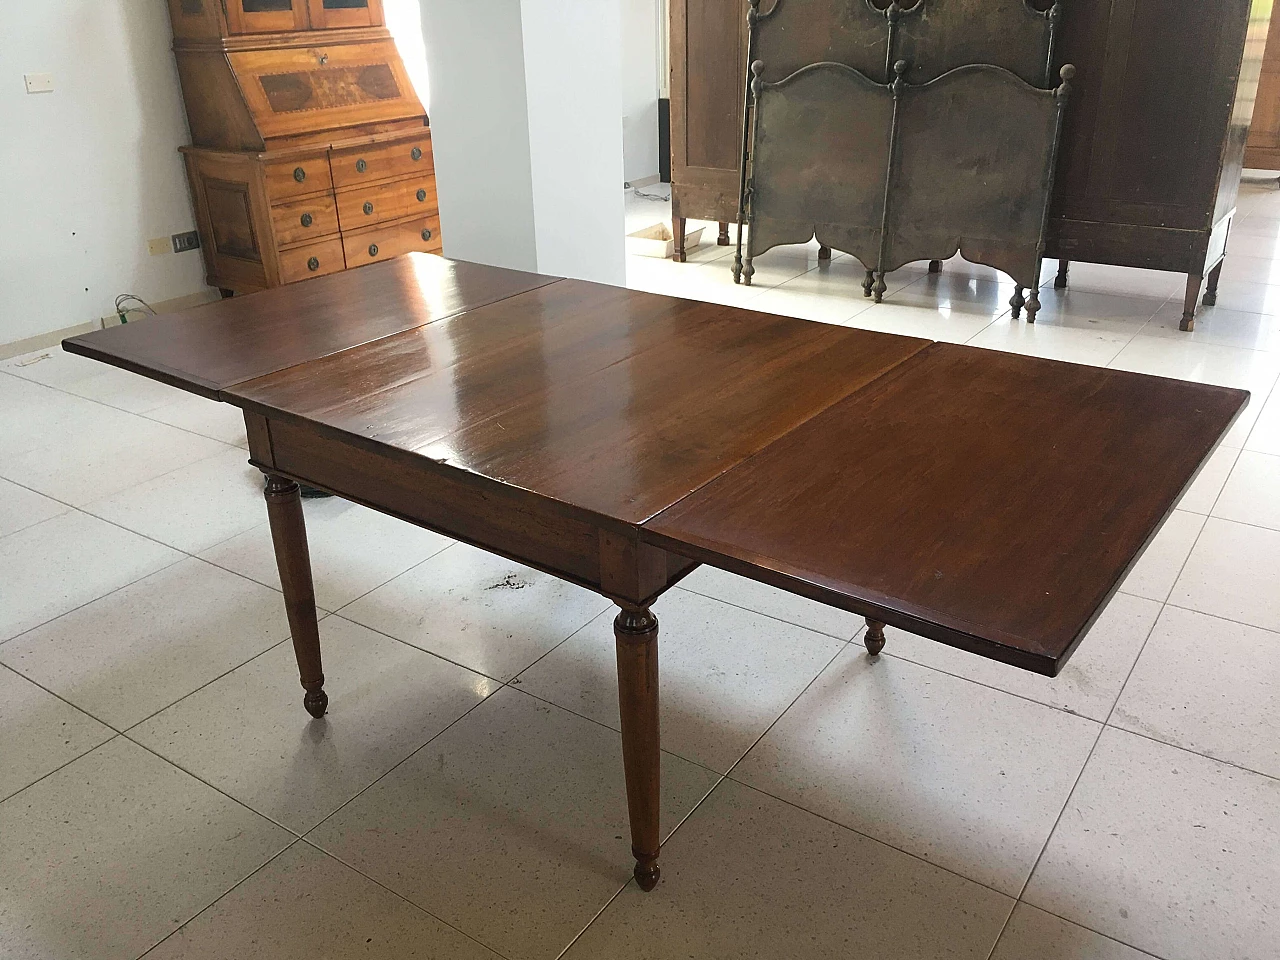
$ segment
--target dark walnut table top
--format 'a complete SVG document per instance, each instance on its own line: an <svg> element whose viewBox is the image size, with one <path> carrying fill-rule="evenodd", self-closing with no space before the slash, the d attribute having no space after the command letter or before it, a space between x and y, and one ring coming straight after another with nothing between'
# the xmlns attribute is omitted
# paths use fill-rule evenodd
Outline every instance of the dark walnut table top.
<svg viewBox="0 0 1280 960"><path fill-rule="evenodd" d="M417 255L70 339L65 348L282 421L421 463L426 496L433 471L457 470L471 481L524 490L534 501L605 524L630 525L667 550L868 615L883 613L917 633L1038 672L1055 675L1248 398L1247 392L815 323L742 309Z"/></svg>

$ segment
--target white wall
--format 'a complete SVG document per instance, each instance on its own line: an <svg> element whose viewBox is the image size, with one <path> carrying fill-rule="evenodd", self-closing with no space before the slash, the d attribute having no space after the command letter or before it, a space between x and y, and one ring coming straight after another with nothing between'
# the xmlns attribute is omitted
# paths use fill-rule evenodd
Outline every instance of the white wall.
<svg viewBox="0 0 1280 960"><path fill-rule="evenodd" d="M622 105L620 57L621 41L620 0L521 0L532 181L539 272L625 285Z"/></svg>
<svg viewBox="0 0 1280 960"><path fill-rule="evenodd" d="M165 5L159 0L44 0L22 3L5 1L0 59L0 222L0 345L109 316L116 293L131 292L154 302L205 290L200 252L150 257L146 240L195 228L178 146L188 141ZM27 95L22 75L34 72L53 73L56 89L51 93Z"/></svg>
<svg viewBox="0 0 1280 960"><path fill-rule="evenodd" d="M657 102L659 95L658 57L660 0L622 0L621 60L623 116L624 176L625 181L641 180L659 174Z"/></svg>
<svg viewBox="0 0 1280 960"><path fill-rule="evenodd" d="M537 268L520 0L422 0L422 22L431 88L430 116L444 252L449 257L532 271Z"/></svg>
<svg viewBox="0 0 1280 960"><path fill-rule="evenodd" d="M444 252L447 256L617 284L625 281L621 70L621 0L422 0L423 23L431 85L431 115Z"/></svg>

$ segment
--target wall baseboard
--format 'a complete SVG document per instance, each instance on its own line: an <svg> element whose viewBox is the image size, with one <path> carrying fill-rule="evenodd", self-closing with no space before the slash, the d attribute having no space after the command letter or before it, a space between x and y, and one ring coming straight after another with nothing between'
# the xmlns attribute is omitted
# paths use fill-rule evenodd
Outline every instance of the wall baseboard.
<svg viewBox="0 0 1280 960"><path fill-rule="evenodd" d="M630 181L624 184L624 187L641 188L660 182L660 174L654 174L646 177Z"/></svg>
<svg viewBox="0 0 1280 960"><path fill-rule="evenodd" d="M29 338L0 344L0 360L6 359L59 345L63 339L111 326L118 325L120 321L118 315L113 314L96 321L91 321L55 330ZM174 313L220 299L219 293L211 288L204 291L152 304L158 314Z"/></svg>

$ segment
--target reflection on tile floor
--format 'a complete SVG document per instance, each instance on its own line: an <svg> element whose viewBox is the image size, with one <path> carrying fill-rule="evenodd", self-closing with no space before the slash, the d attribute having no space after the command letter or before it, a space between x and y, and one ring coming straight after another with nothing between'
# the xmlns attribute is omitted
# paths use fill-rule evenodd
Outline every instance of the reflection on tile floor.
<svg viewBox="0 0 1280 960"><path fill-rule="evenodd" d="M631 257L629 286L816 320L1251 389L1252 402L1059 679L1045 680L891 630L884 656L867 660L857 618L718 571L700 569L655 607L664 624L664 881L648 896L631 884L607 604L575 588L338 500L306 503L333 707L317 724L303 714L261 500L236 411L50 349L0 363L0 957L113 960L233 957L632 958L780 956L1037 960L1227 960L1280 955L1280 498L1280 191L1246 184L1216 307L1204 310L1192 335L1178 331L1182 277L1075 263L1067 291L1053 291L1050 263L1036 327L1009 318L1009 279L957 260L933 276L917 263L893 274L882 305L861 296L861 267L847 256L819 262L814 243L761 256L753 287L735 286L713 227L685 264ZM630 229L668 218L667 203L628 198ZM487 590L514 577L529 589Z"/></svg>

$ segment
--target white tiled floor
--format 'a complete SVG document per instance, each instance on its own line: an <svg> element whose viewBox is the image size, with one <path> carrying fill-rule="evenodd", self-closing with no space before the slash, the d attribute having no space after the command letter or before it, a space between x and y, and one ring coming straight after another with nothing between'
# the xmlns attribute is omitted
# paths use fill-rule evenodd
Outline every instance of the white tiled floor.
<svg viewBox="0 0 1280 960"><path fill-rule="evenodd" d="M1190 335L1177 332L1181 277L1077 264L1067 293L1047 290L1036 327L1008 319L1008 280L954 260L937 276L916 265L892 275L885 304L863 300L858 265L844 256L821 264L813 244L762 256L753 288L735 286L713 228L686 264L636 259L628 263L631 286L825 321L1251 388L1254 400L1059 679L1048 681L891 630L885 654L873 662L861 651L857 618L705 567L656 605L663 622L664 881L648 896L631 884L607 603L578 589L338 500L307 503L332 712L314 723L302 712L263 509L236 412L52 350L0 364L0 957L110 960L245 957L490 958L851 957L998 960L1263 960L1280 956L1280 464L1280 191L1247 185L1218 301ZM666 218L666 204L631 199L631 228Z"/></svg>

